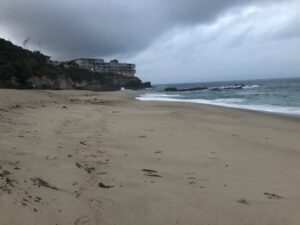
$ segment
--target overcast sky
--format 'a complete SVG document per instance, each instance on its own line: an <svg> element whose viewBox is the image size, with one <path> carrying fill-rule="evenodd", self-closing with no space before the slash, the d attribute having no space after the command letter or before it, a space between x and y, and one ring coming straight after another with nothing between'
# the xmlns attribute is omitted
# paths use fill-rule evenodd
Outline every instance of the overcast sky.
<svg viewBox="0 0 300 225"><path fill-rule="evenodd" d="M108 0L0 0L0 37L10 40L20 46L26 38L31 37L28 45L31 50L38 49L56 59L62 60L83 57L97 57L107 59L117 58L123 61L137 64L138 76L144 80L149 80L155 83L195 82L225 80L290 77L300 77L300 0Z"/></svg>

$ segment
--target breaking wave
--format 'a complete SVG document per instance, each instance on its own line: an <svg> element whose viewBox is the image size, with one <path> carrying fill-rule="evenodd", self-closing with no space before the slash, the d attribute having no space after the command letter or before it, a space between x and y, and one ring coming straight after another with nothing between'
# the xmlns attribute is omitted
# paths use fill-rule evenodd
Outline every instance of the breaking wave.
<svg viewBox="0 0 300 225"><path fill-rule="evenodd" d="M147 93L135 98L138 100L145 101L158 101L177 102L196 103L200 104L204 104L220 106L232 108L245 109L249 110L267 112L285 114L296 115L300 115L300 107L290 107L270 105L265 104L265 105L243 104L244 100L243 99L235 98L224 98L222 99L220 98L208 100L209 99L187 99L181 98L179 98L184 96L179 95L173 95L153 93Z"/></svg>

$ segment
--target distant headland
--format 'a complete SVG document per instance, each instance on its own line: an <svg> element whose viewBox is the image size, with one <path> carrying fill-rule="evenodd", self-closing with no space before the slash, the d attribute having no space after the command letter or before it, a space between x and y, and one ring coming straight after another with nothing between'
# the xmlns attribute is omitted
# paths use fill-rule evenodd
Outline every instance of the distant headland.
<svg viewBox="0 0 300 225"><path fill-rule="evenodd" d="M55 90L74 89L100 91L108 91L119 90L123 87L127 89L142 89L151 87L151 82L142 82L139 78L135 76L136 71L136 67L134 64L122 63L115 59L109 62L106 62L102 59L81 58L68 61L52 61L50 57L41 53L38 51L30 51L15 45L10 42L0 38L0 88L31 89L48 89Z"/></svg>

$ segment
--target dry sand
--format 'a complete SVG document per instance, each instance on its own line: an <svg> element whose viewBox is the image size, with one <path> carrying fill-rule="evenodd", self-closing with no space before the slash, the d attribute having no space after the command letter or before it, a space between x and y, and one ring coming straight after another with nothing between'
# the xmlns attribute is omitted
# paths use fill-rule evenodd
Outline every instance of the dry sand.
<svg viewBox="0 0 300 225"><path fill-rule="evenodd" d="M207 225L300 225L300 119L248 111L192 104L136 101L131 93L97 93L82 91L30 91L0 90L0 225L69 225L98 224L133 225L169 225L173 224L192 225L200 224Z"/></svg>

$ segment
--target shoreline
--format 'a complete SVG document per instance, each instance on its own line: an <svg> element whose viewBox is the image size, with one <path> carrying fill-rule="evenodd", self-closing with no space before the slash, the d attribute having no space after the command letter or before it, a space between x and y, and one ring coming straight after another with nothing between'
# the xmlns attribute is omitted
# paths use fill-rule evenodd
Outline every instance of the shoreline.
<svg viewBox="0 0 300 225"><path fill-rule="evenodd" d="M0 90L0 199L0 225L65 224L98 224L142 224L146 225L201 224L229 225L252 224L262 225L269 224L279 225L284 224L294 225L299 224L300 195L296 188L300 185L299 163L300 155L299 147L300 120L296 118L261 112L199 104L158 102L147 102L135 100L136 92L43 91Z"/></svg>
<svg viewBox="0 0 300 225"><path fill-rule="evenodd" d="M149 100L142 100L138 99L138 96L133 97L138 101L145 102L158 102L173 103L190 104L197 105L201 105L211 107L224 108L226 109L239 110L247 112L259 113L269 115L279 116L286 117L294 118L298 119L300 118L300 114L291 114L287 113L275 112L259 110L243 108L235 107L220 105L204 103L199 103L186 101L182 101L178 100L174 101Z"/></svg>
<svg viewBox="0 0 300 225"><path fill-rule="evenodd" d="M219 82L199 83L185 84L163 85L154 86L153 89L146 92L141 96L139 96L140 100L148 100L188 102L202 104L216 105L226 107L243 109L266 112L300 116L299 93L297 89L300 80L296 77L291 79L284 79L278 80L274 79L245 81L243 82L237 81Z"/></svg>

